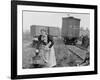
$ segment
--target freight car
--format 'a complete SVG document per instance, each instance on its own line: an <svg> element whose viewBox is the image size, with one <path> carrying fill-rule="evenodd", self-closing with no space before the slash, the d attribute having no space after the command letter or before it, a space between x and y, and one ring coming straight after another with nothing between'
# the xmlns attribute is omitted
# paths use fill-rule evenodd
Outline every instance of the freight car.
<svg viewBox="0 0 100 80"><path fill-rule="evenodd" d="M61 34L63 38L65 44L76 44L78 37L79 39L80 25L80 19L72 17L63 17L62 20L62 29Z"/></svg>
<svg viewBox="0 0 100 80"><path fill-rule="evenodd" d="M44 29L48 31L48 27L47 26L35 25L31 25L30 29L31 35L33 38L39 36L41 34L40 31L42 29Z"/></svg>
<svg viewBox="0 0 100 80"><path fill-rule="evenodd" d="M30 30L31 34L32 35L30 36L35 37L40 35L40 30L43 29L47 30L48 34L54 37L57 37L61 35L60 33L61 33L59 28L57 27L52 26L48 26L36 25L31 25L31 30L30 28L31 32Z"/></svg>
<svg viewBox="0 0 100 80"><path fill-rule="evenodd" d="M61 35L61 33L60 28L56 27L48 27L48 34L54 37L60 37Z"/></svg>
<svg viewBox="0 0 100 80"><path fill-rule="evenodd" d="M61 36L60 32L61 33L59 28L57 27L52 26L51 28L51 26L47 26L37 25L31 25L30 29L31 35L33 41L32 44L32 48L34 45L34 48L37 44L36 43L38 42L38 38L37 40L38 36L41 34L40 31L42 29L48 30L47 31L48 35L51 35L53 37L57 37Z"/></svg>

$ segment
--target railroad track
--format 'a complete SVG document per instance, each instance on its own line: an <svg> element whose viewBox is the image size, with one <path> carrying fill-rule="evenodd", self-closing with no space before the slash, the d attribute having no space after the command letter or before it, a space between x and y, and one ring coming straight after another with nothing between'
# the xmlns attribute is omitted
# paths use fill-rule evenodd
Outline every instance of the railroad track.
<svg viewBox="0 0 100 80"><path fill-rule="evenodd" d="M69 51L75 55L82 60L84 60L84 59L73 51L74 50L69 49Z"/></svg>
<svg viewBox="0 0 100 80"><path fill-rule="evenodd" d="M87 52L89 52L85 49L83 49L79 47L70 45L67 45L69 51L75 55L82 60L84 60Z"/></svg>

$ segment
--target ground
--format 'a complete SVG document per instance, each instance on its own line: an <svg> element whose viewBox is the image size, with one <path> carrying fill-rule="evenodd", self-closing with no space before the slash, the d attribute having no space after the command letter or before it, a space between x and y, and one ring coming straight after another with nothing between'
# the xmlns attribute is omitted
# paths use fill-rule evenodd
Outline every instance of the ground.
<svg viewBox="0 0 100 80"><path fill-rule="evenodd" d="M65 67L72 66L76 66L78 62L79 63L82 62L83 59L81 58L85 58L84 57L85 54L83 49L83 52L79 50L81 49L74 47L71 45L65 45L62 40L61 38L55 38L54 41L55 45L54 43L54 47L56 58L57 63L56 67ZM24 38L23 42L23 46L22 59L22 64L23 68L31 68L29 67L33 68L31 67L32 61L33 60L31 60L34 55L35 57L35 48L33 48L31 44L32 44L32 40L25 40ZM77 53L73 52L76 50Z"/></svg>

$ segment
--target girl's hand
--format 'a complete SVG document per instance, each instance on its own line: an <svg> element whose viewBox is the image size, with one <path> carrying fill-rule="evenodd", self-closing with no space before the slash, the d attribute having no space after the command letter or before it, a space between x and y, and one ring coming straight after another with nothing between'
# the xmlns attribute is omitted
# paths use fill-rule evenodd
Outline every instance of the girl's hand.
<svg viewBox="0 0 100 80"><path fill-rule="evenodd" d="M46 50L49 50L49 48L47 44L45 47Z"/></svg>
<svg viewBox="0 0 100 80"><path fill-rule="evenodd" d="M49 48L47 44L45 47L47 50Z"/></svg>

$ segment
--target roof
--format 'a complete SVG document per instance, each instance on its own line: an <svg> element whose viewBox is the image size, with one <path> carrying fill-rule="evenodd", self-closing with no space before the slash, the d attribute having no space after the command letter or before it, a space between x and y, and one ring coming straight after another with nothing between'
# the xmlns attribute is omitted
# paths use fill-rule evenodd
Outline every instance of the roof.
<svg viewBox="0 0 100 80"><path fill-rule="evenodd" d="M78 20L81 21L79 20L81 19L77 18L71 16L69 17L63 17L63 19L73 19Z"/></svg>

